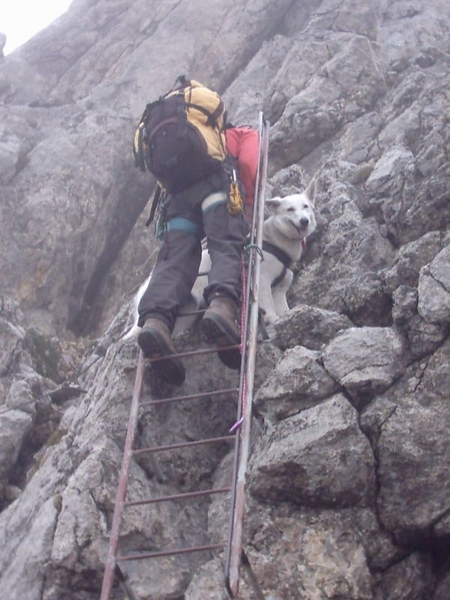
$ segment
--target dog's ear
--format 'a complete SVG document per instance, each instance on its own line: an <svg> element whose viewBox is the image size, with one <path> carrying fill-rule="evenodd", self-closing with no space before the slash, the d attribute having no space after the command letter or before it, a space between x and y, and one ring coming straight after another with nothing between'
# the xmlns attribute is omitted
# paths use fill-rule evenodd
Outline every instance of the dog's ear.
<svg viewBox="0 0 450 600"><path fill-rule="evenodd" d="M315 204L316 182L314 177L310 182L304 193L313 206L315 205Z"/></svg>
<svg viewBox="0 0 450 600"><path fill-rule="evenodd" d="M265 203L268 207L277 209L280 205L282 200L280 197L276 197L271 199L266 199Z"/></svg>

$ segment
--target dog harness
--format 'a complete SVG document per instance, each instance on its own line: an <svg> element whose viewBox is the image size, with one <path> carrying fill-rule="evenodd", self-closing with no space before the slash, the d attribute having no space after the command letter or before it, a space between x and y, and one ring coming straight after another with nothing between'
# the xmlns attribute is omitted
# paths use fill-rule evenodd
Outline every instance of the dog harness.
<svg viewBox="0 0 450 600"><path fill-rule="evenodd" d="M291 262L291 258L282 250L278 247L271 243L264 240L262 246L263 251L267 252L271 254L277 258L282 264L283 268L280 274L272 281L271 286L272 288L279 284L284 278L286 274L288 269L290 270Z"/></svg>

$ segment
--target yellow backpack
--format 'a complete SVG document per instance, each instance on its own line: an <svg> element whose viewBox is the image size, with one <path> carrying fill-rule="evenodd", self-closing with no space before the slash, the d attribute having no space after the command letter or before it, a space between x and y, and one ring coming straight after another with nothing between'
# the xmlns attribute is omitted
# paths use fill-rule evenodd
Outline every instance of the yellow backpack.
<svg viewBox="0 0 450 600"><path fill-rule="evenodd" d="M133 148L135 163L141 170L151 172L167 192L178 192L193 185L214 172L219 171L226 157L226 142L224 132L225 111L223 102L218 94L194 80L187 80L184 76L180 76L171 90L157 100L147 105L135 132Z"/></svg>

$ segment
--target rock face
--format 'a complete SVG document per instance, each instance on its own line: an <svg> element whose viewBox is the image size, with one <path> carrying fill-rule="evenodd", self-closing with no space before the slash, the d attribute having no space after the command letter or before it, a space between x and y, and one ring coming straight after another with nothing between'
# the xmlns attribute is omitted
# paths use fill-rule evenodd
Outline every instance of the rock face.
<svg viewBox="0 0 450 600"><path fill-rule="evenodd" d="M135 169L131 154L132 134L145 104L167 90L182 72L210 85L222 94L232 121L255 124L261 109L270 122L269 192L276 196L300 190L316 176L318 229L311 238L288 298L292 310L275 323L276 338L259 343L255 384L255 428L248 474L244 547L267 600L447 600L450 596L450 400L450 183L450 53L448 0L344 0L207 2L195 0L73 0L67 14L9 56L0 56L0 271L0 582L12 600L95 600L99 598L137 359L136 342L119 340L130 322L130 298L147 273L156 242L144 224L153 181ZM227 497L181 505L132 506L123 520L124 549L145 551L222 539L228 516ZM129 500L227 484L231 457L226 442L213 450L180 451L132 461ZM138 600L217 599L223 594L222 556L200 555L125 565L129 583ZM137 443L144 447L225 435L235 419L235 399L230 393L218 399L208 395L194 402L141 409ZM217 358L191 357L182 394L237 386L237 373L227 370ZM165 388L149 372L144 385L145 400L179 393ZM176 338L180 350L201 346L195 329ZM256 599L247 578L243 577L241 598Z"/></svg>

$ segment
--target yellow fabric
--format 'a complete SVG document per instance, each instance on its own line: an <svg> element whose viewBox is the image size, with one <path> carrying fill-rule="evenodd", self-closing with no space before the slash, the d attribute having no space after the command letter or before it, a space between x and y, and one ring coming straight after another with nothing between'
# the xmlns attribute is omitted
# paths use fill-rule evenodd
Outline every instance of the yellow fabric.
<svg viewBox="0 0 450 600"><path fill-rule="evenodd" d="M228 211L233 215L239 214L243 209L243 200L237 183L230 183L230 195L228 207Z"/></svg>
<svg viewBox="0 0 450 600"><path fill-rule="evenodd" d="M223 132L224 118L224 107L217 117L217 127L212 127L208 122L208 116L194 107L186 107L186 115L188 122L198 129L202 136L205 140L208 154L213 158L221 161L225 159L226 153L226 138ZM184 89L184 99L187 104L195 104L201 106L212 114L222 103L220 96L215 92L206 87L194 80L190 80L190 85ZM179 92L174 90L168 97Z"/></svg>

